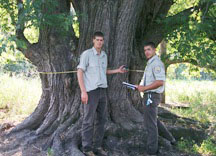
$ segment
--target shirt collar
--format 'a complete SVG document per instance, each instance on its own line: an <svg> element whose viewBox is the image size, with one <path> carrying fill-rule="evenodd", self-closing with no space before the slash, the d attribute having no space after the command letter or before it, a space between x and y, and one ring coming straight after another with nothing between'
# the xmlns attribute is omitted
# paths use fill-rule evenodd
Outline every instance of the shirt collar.
<svg viewBox="0 0 216 156"><path fill-rule="evenodd" d="M98 53L94 47L92 48L93 50L94 55L98 55ZM100 57L102 57L106 54L105 53L104 51L101 51Z"/></svg>
<svg viewBox="0 0 216 156"><path fill-rule="evenodd" d="M153 57L148 60L147 64L149 64L153 62L154 60L158 58L157 54L156 56L155 54Z"/></svg>

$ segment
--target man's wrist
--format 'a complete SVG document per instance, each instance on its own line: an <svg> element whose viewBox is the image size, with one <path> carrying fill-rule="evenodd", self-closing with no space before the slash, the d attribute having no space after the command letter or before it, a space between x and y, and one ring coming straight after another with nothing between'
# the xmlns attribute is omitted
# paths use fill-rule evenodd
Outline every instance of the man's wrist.
<svg viewBox="0 0 216 156"><path fill-rule="evenodd" d="M121 70L119 69L117 69L117 73L121 73Z"/></svg>
<svg viewBox="0 0 216 156"><path fill-rule="evenodd" d="M86 90L81 90L81 93L87 93Z"/></svg>
<svg viewBox="0 0 216 156"><path fill-rule="evenodd" d="M144 85L143 87L143 92L147 91L146 90L146 87Z"/></svg>
<svg viewBox="0 0 216 156"><path fill-rule="evenodd" d="M142 92L146 91L146 86L139 85L140 88Z"/></svg>

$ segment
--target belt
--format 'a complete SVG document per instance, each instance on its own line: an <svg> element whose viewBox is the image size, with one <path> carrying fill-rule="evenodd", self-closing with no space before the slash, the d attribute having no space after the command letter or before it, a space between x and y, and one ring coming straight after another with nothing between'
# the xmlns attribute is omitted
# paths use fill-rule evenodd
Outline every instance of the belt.
<svg viewBox="0 0 216 156"><path fill-rule="evenodd" d="M103 88L99 87L94 90L102 90L107 88Z"/></svg>
<svg viewBox="0 0 216 156"><path fill-rule="evenodd" d="M146 92L143 94L159 94L161 93L151 92Z"/></svg>

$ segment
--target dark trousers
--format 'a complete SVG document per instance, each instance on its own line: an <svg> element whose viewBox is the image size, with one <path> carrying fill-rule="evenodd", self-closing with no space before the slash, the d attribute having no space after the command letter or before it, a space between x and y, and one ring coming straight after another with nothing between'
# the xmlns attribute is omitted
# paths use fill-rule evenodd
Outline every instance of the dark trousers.
<svg viewBox="0 0 216 156"><path fill-rule="evenodd" d="M156 93L148 93L144 94L143 104L144 108L144 120L147 131L147 149L148 153L156 153L158 149L158 131L167 139L170 141L171 141L174 139L172 135L167 129L162 122L159 121L157 117L158 109L158 104L160 103L161 99L161 95ZM146 105L148 98L148 94L151 94L151 98L152 102L150 105Z"/></svg>
<svg viewBox="0 0 216 156"><path fill-rule="evenodd" d="M101 88L97 88L99 89L93 90L87 93L88 95L88 102L87 104L83 104L84 110L83 120L82 127L82 142L83 150L85 151L89 151L93 150L93 145L95 149L96 148L101 147L102 142L104 134L104 126L106 122L106 112L107 102L106 89ZM94 135L94 139L93 141L93 137Z"/></svg>

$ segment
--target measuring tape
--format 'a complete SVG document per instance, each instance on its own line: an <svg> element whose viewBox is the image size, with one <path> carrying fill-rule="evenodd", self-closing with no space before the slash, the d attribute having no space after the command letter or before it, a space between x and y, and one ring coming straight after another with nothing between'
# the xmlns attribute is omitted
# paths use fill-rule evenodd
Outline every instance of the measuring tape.
<svg viewBox="0 0 216 156"><path fill-rule="evenodd" d="M40 74L66 74L73 73L77 73L77 71L63 71L61 72L37 72ZM141 73L145 72L142 70L126 70L130 72L136 72Z"/></svg>
<svg viewBox="0 0 216 156"><path fill-rule="evenodd" d="M76 73L78 71L64 71L62 72L37 72L40 74L65 74L72 73Z"/></svg>

